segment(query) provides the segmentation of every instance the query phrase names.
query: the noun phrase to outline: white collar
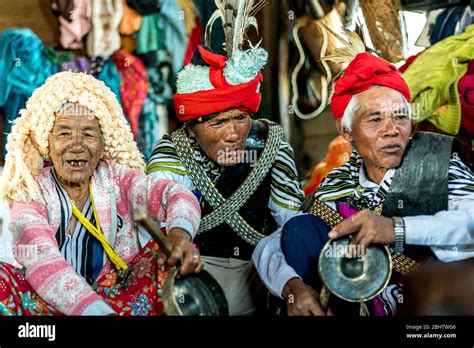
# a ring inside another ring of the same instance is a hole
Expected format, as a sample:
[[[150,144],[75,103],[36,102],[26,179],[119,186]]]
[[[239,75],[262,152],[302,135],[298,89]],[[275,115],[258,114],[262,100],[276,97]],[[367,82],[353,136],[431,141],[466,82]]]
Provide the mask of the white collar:
[[[380,186],[384,181],[392,179],[393,176],[395,172],[395,168],[391,168],[387,170],[380,184],[377,184],[367,178],[364,167],[364,166],[363,162],[359,169],[359,185],[365,188],[371,189],[374,190],[378,189]]]

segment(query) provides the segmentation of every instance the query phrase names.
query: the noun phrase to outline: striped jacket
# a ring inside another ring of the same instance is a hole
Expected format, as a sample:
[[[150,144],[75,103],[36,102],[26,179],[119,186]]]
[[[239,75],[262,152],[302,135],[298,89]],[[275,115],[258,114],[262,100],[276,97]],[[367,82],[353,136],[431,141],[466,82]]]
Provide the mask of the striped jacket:
[[[287,141],[283,140],[278,151],[275,161],[271,169],[271,190],[267,205],[277,224],[277,231],[261,240],[257,245],[252,256],[256,270],[261,277],[271,270],[277,270],[276,274],[272,277],[272,283],[265,283],[273,294],[280,296],[283,287],[289,279],[299,276],[287,263],[282,251],[279,236],[282,227],[288,220],[297,215],[304,196],[298,176],[294,160],[293,150]],[[194,192],[198,189],[187,172],[179,157],[169,136],[165,136],[156,144],[148,164],[147,172],[154,177],[175,180]],[[211,180],[216,181],[219,173],[211,164],[211,160],[198,148],[195,152],[195,159],[205,170]],[[272,246],[264,251],[262,246]],[[271,263],[271,269],[266,268]]]

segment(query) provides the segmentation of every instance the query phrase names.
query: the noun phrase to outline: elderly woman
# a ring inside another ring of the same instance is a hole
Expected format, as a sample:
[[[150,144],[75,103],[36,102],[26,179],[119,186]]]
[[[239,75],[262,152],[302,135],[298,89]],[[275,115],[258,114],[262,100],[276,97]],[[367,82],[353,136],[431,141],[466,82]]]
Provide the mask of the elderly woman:
[[[336,125],[342,136],[352,144],[354,149],[349,161],[342,166],[333,170],[314,193],[314,198],[320,200],[347,219],[332,229],[322,218],[310,215],[302,215],[293,218],[285,225],[279,238],[286,260],[299,276],[289,280],[284,289],[285,298],[293,300],[288,302],[288,313],[295,315],[324,315],[319,300],[320,281],[317,270],[318,257],[326,241],[352,233],[351,245],[364,247],[351,249],[360,250],[371,244],[390,245],[393,255],[414,258],[416,262],[420,257],[449,262],[474,257],[474,175],[452,149],[452,138],[430,133],[422,133],[410,138],[411,132],[410,92],[405,82],[394,66],[384,60],[367,53],[359,53],[348,66],[343,76],[336,82],[331,103],[331,108],[336,119]],[[397,303],[403,298],[398,283],[399,274],[395,273],[390,283],[381,294],[366,304],[364,312],[373,315],[390,315],[396,313]],[[270,265],[261,261],[256,263],[266,284],[270,284],[279,268],[277,264]],[[331,304],[334,314],[359,314],[359,307],[335,301]],[[257,247],[263,255],[272,251],[268,240],[263,239]],[[382,206],[382,216],[374,213]],[[263,271],[267,269],[274,269],[273,273]]]
[[[133,139],[133,135],[114,94],[101,81],[82,73],[62,72],[52,76],[34,92],[14,124],[8,138],[6,163],[0,183],[0,198],[10,203],[11,225],[15,258],[24,268],[18,269],[6,263],[0,264],[0,311],[4,314],[33,315],[157,315],[162,311],[161,286],[165,273],[164,264],[173,265],[183,258],[181,270],[182,274],[201,271],[203,265],[198,252],[191,242],[200,222],[200,208],[194,195],[182,186],[170,180],[157,180],[143,174],[145,164]],[[152,219],[166,223],[167,237],[173,245],[173,250],[169,258],[158,252],[158,248],[146,233],[139,233],[132,217],[138,212],[147,212]]]

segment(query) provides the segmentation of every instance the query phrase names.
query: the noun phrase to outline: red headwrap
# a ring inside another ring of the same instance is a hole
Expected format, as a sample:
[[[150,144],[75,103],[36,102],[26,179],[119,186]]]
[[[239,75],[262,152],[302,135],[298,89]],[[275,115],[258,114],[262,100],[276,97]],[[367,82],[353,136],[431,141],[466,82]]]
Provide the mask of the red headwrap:
[[[331,100],[331,107],[333,114],[336,119],[343,117],[345,111],[353,95],[360,93],[368,89],[374,85],[379,85],[388,87],[399,91],[409,102],[411,101],[409,89],[404,79],[397,71],[396,67],[385,60],[366,52],[357,55],[354,59],[348,66],[345,71],[343,76],[335,82],[334,93]]]
[[[248,82],[237,85],[230,85],[226,80],[223,73],[227,60],[225,56],[212,53],[201,46],[197,47],[203,60],[210,65],[210,81],[215,89],[201,91],[190,93],[178,93],[174,95],[174,102],[178,119],[184,122],[192,119],[196,119],[203,116],[236,108],[250,113],[257,112],[261,101],[261,94],[257,92],[258,84],[262,82],[263,78],[260,71],[254,79]]]

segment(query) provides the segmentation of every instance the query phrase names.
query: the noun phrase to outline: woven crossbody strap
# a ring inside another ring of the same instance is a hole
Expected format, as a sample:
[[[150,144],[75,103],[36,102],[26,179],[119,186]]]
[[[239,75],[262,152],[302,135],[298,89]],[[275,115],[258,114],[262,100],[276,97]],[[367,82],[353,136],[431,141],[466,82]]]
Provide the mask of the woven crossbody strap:
[[[193,182],[206,200],[215,210],[203,217],[198,233],[202,233],[208,231],[224,222],[228,224],[242,239],[252,245],[256,245],[260,239],[264,236],[249,225],[241,216],[238,212],[258,187],[271,169],[276,158],[283,136],[283,131],[280,125],[264,119],[262,121],[266,123],[268,127],[268,134],[264,148],[258,162],[238,189],[227,199],[222,196],[204,170],[195,160],[192,146],[183,128],[173,133],[171,136],[176,151]]]
[[[316,199],[315,199],[312,205],[306,212],[312,215],[318,216],[320,218],[329,226],[332,228],[344,220],[343,216],[336,211],[332,209],[324,203]],[[420,265],[417,262],[408,257],[404,255],[400,255],[396,256],[392,254],[391,256],[391,260],[394,270],[400,273],[405,274],[414,270]],[[383,206],[382,204],[373,209],[376,214],[381,215]]]

